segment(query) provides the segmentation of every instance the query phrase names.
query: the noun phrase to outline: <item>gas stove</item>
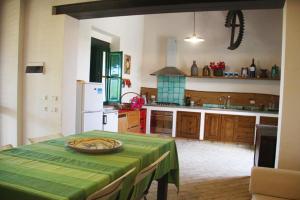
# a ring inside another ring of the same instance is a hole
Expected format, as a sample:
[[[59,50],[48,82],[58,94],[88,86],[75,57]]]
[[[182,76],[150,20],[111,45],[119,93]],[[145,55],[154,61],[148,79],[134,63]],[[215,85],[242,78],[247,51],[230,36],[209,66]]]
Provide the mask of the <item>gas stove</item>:
[[[156,105],[161,106],[179,106],[179,104],[178,103],[164,102],[156,102]]]

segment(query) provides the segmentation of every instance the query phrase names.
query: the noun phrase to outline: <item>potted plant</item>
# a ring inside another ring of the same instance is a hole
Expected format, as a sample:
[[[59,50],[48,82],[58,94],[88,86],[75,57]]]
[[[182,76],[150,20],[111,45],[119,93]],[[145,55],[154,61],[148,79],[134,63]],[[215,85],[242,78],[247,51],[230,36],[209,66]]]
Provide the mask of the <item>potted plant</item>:
[[[223,76],[223,73],[225,69],[225,62],[221,61],[222,62],[218,62],[216,65],[215,62],[211,62],[210,65],[211,70],[213,71],[213,75],[216,76]]]

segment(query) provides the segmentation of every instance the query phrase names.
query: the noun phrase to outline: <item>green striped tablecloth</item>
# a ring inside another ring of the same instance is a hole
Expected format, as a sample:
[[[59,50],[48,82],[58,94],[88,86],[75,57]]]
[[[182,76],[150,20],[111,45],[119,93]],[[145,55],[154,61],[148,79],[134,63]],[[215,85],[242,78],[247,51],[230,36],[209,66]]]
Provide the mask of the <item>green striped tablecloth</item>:
[[[126,197],[131,187],[134,176],[142,169],[147,166],[161,156],[165,151],[170,151],[170,155],[160,165],[156,173],[156,178],[159,178],[169,172],[169,183],[174,183],[178,189],[179,183],[179,172],[178,159],[175,141],[171,139],[132,134],[119,134],[95,131],[85,133],[25,146],[0,152],[0,198],[4,200],[33,200],[56,199],[83,200],[89,195],[111,182],[130,169],[136,167],[137,170],[129,177],[126,180],[125,186],[121,193],[122,200]],[[123,150],[116,153],[100,155],[83,154],[74,151],[65,146],[65,141],[80,137],[106,137],[118,139],[123,142]]]

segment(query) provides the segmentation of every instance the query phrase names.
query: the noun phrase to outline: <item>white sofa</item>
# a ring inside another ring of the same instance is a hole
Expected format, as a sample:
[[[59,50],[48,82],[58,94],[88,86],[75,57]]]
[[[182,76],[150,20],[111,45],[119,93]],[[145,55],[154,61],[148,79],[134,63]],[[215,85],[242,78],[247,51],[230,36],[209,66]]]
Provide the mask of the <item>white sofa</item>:
[[[252,170],[249,189],[252,196],[252,200],[288,200],[286,199],[293,200],[300,200],[300,171],[293,171],[289,170],[277,169],[258,167],[254,167]]]

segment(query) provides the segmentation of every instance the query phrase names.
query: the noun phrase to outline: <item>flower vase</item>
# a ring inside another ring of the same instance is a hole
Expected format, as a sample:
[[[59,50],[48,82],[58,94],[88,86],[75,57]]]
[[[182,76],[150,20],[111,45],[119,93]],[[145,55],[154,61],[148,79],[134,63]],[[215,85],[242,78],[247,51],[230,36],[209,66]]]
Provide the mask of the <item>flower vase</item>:
[[[223,70],[221,69],[217,69],[213,71],[215,77],[216,76],[223,76]]]

